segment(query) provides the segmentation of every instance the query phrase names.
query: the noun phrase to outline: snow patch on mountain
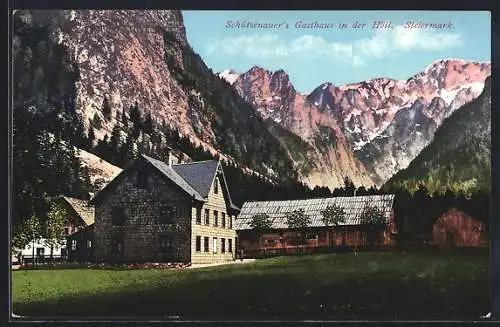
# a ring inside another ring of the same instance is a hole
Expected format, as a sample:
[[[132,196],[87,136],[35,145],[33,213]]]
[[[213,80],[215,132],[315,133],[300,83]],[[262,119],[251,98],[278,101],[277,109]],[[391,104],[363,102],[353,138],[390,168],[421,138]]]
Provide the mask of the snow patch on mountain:
[[[441,89],[439,96],[445,101],[446,105],[450,105],[455,98],[457,94],[460,90],[467,89],[469,89],[475,94],[473,95],[478,96],[482,91],[484,87],[484,83],[478,82],[472,82],[474,83],[469,83],[450,90],[445,89]]]
[[[232,85],[239,77],[240,75],[239,73],[233,70],[228,69],[216,74],[221,78],[222,78]]]

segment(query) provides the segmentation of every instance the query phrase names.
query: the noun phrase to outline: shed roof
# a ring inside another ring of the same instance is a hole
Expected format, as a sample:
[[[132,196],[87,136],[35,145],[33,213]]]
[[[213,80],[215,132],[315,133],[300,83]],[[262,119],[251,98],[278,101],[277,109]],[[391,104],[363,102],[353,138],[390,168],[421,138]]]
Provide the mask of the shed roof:
[[[86,225],[90,225],[94,223],[95,217],[95,211],[93,206],[89,205],[87,201],[79,199],[63,196],[62,198],[72,207],[79,217],[83,220]]]
[[[391,217],[391,211],[394,199],[394,194],[386,194],[384,195],[356,196],[350,197],[339,197],[321,198],[298,200],[276,201],[263,201],[245,202],[242,207],[239,215],[235,220],[235,230],[242,230],[252,229],[249,225],[254,214],[267,214],[273,222],[273,228],[278,229],[284,229],[288,228],[286,221],[286,213],[303,208],[306,214],[312,219],[309,227],[324,227],[321,211],[325,209],[328,205],[337,205],[343,208],[346,214],[346,221],[340,225],[359,225],[362,212],[366,206],[376,207],[384,212],[387,222],[389,222]]]

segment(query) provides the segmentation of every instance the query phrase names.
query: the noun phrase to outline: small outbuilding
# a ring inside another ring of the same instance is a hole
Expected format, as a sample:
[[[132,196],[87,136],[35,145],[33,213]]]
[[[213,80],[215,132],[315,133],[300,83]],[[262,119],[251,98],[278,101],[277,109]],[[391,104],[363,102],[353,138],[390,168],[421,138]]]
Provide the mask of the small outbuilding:
[[[437,246],[462,247],[482,247],[487,246],[487,238],[485,232],[485,224],[482,222],[455,208],[452,208],[441,215],[433,226],[432,235],[432,245]]]
[[[68,221],[71,222],[66,228],[67,241],[63,253],[66,257],[68,261],[77,261],[81,262],[88,261],[92,258],[93,254],[91,247],[93,242],[93,227],[95,216],[94,207],[85,200],[68,197],[61,197],[61,202],[65,207],[68,217]]]
[[[67,240],[68,256],[68,261],[75,262],[93,262],[95,258],[94,257],[94,223],[83,228],[68,236]]]

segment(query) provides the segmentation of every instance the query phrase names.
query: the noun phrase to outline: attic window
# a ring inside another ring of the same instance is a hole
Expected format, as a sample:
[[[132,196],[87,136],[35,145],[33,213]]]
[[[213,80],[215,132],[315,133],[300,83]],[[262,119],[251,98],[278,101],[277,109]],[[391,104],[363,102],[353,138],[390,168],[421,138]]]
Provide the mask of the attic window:
[[[215,179],[214,184],[214,194],[218,194],[218,179]]]
[[[138,188],[145,189],[147,188],[148,176],[148,174],[146,170],[144,169],[140,169],[137,173],[137,178],[136,183]]]

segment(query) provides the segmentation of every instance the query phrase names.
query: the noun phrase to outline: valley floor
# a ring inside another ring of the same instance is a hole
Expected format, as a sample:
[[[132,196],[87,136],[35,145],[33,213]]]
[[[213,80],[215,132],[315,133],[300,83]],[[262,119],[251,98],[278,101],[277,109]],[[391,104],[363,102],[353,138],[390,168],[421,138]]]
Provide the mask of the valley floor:
[[[15,314],[35,318],[137,317],[162,319],[170,317],[190,320],[207,319],[230,320],[275,319],[334,320],[396,319],[403,320],[475,320],[489,311],[489,257],[487,252],[445,252],[434,251],[413,253],[392,252],[378,253],[374,252],[310,255],[265,259],[243,264],[233,264],[195,269],[168,270],[162,269],[121,270],[111,269],[49,269],[12,271],[13,291],[13,310]]]

